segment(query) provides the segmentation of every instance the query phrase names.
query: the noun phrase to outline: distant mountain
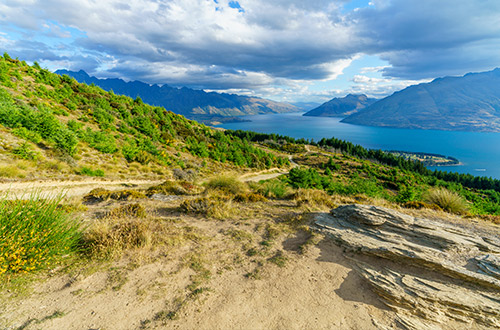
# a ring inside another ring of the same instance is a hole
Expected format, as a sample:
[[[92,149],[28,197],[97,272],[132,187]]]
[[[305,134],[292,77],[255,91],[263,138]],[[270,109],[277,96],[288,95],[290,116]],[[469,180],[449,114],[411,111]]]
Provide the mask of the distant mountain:
[[[176,88],[166,85],[160,86],[155,84],[151,85],[138,81],[126,82],[121,79],[101,79],[89,76],[85,71],[81,70],[77,72],[65,70],[58,70],[54,73],[61,75],[67,74],[82,83],[93,84],[102,88],[107,91],[113,90],[116,94],[122,94],[134,98],[138,96],[145,102],[152,105],[161,106],[175,113],[194,119],[200,118],[206,121],[227,121],[229,116],[238,116],[271,113],[297,112],[298,108],[292,105],[254,97],[249,97],[232,94],[210,92],[210,94],[202,90],[194,90],[186,87],[180,88]]]
[[[500,132],[500,68],[488,72],[476,73],[469,73],[462,77],[451,77],[439,78],[427,83],[411,86],[377,102],[357,113],[345,118],[342,122],[362,125],[422,129],[452,130],[463,131],[483,131]]]
[[[291,104],[295,106],[301,110],[305,111],[309,111],[309,110],[317,107],[322,103],[314,102],[292,102]]]
[[[304,116],[311,116],[334,117],[343,117],[355,113],[377,101],[377,99],[369,98],[363,94],[357,95],[353,94],[349,94],[343,98],[335,98],[315,108],[304,114]]]

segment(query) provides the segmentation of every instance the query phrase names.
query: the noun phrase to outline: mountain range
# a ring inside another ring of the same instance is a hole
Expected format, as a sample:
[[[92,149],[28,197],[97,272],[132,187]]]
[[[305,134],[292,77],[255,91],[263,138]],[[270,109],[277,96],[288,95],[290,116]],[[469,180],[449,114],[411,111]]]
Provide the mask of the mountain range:
[[[304,116],[311,116],[334,117],[344,117],[357,112],[366,107],[372,104],[378,100],[374,98],[369,98],[363,94],[357,95],[353,94],[349,94],[342,98],[335,98],[311,110],[304,114]]]
[[[58,70],[54,73],[61,75],[67,75],[74,78],[79,82],[96,85],[107,91],[113,90],[113,92],[135,98],[138,96],[145,102],[157,106],[161,106],[175,113],[183,115],[189,118],[210,122],[225,121],[231,120],[233,116],[252,115],[258,114],[295,112],[300,110],[291,104],[277,102],[261,98],[242,96],[233,94],[210,92],[206,92],[202,90],[196,90],[185,87],[177,88],[166,85],[160,86],[156,84],[151,85],[140,81],[133,81],[127,82],[121,79],[101,79],[90,76],[83,70],[77,72],[65,70]]]
[[[361,125],[419,129],[453,130],[460,131],[481,131],[500,132],[500,67],[491,71],[478,73],[469,73],[461,77],[450,77],[438,78],[430,82],[411,86],[404,89],[376,102],[356,113],[344,118],[342,122]]]

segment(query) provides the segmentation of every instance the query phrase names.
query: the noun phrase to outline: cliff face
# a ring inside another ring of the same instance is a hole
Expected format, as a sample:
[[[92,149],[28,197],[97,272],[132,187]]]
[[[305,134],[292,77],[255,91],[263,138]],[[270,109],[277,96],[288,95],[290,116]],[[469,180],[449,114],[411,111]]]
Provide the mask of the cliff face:
[[[368,98],[365,94],[357,95],[350,94],[343,98],[335,98],[304,114],[304,116],[311,116],[334,117],[343,117],[355,113],[368,106],[374,103],[377,100],[373,98]]]
[[[470,73],[462,77],[448,77],[436,79],[432,82],[411,86],[379,101],[344,119],[343,122],[361,125],[424,129],[471,131],[485,131],[500,132],[500,68],[492,71],[480,73]]]

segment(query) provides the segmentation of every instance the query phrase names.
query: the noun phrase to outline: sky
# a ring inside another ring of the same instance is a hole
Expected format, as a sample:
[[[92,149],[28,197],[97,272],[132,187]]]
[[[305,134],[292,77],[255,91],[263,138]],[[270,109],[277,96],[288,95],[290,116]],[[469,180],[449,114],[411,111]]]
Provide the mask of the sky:
[[[59,69],[80,70],[101,78],[116,78],[223,92],[262,97],[285,102],[322,102],[351,93],[364,93],[372,97],[383,97],[410,85],[429,81],[438,77],[490,70],[500,66],[500,0],[237,0],[0,0],[0,50],[29,63],[36,62],[52,71]]]

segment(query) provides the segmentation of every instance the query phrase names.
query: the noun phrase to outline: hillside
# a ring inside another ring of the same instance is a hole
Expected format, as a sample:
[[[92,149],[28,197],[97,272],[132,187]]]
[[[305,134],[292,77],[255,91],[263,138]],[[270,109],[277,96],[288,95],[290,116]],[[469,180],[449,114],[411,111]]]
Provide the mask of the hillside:
[[[138,96],[146,103],[162,107],[192,119],[208,121],[228,121],[225,117],[271,113],[295,112],[299,110],[292,105],[254,97],[249,97],[232,94],[220,93],[212,92],[208,93],[202,90],[196,90],[185,87],[181,88],[176,88],[165,85],[159,86],[155,84],[151,85],[138,81],[126,82],[120,79],[99,79],[88,75],[85,71],[81,70],[77,72],[64,70],[59,70],[55,72],[60,75],[68,75],[83,83],[96,85],[107,91],[113,90],[115,93],[128,96],[134,98]]]
[[[361,125],[405,128],[468,131],[500,132],[500,68],[492,71],[477,73],[469,73],[462,77],[451,77],[439,78],[429,83],[425,83],[409,87],[377,102],[357,113],[345,118],[342,122]]]
[[[310,116],[333,117],[344,117],[356,113],[377,101],[377,99],[369,98],[363,94],[357,95],[349,94],[342,98],[334,98],[311,110],[304,114],[304,116]]]
[[[333,138],[315,142],[272,134],[213,129],[158,107],[145,104],[141,99],[121,96],[42,69],[36,62],[32,67],[5,54],[0,60],[0,329],[68,329],[249,328],[289,328],[390,329],[404,325],[409,329],[433,328],[454,329],[465,327],[488,329],[500,325],[498,268],[500,210],[500,181],[452,173],[427,171],[423,165],[377,150],[370,150]]]

